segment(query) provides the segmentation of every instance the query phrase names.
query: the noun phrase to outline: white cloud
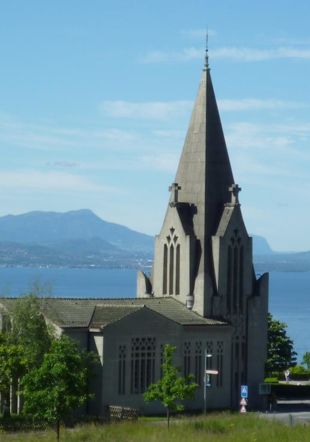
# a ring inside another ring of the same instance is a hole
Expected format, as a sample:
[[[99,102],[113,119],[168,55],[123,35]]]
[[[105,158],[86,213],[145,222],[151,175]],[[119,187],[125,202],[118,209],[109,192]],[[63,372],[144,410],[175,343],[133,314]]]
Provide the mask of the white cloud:
[[[268,49],[251,48],[243,47],[223,47],[210,51],[210,54],[213,59],[228,59],[236,61],[243,61],[247,62],[258,61],[263,61],[277,59],[310,59],[310,48],[304,48],[304,49],[293,47],[280,47]]]
[[[47,168],[48,167],[55,168],[69,168],[67,169],[75,168],[79,166],[79,163],[71,161],[57,160],[55,161],[50,161],[46,163]]]
[[[253,111],[260,110],[270,110],[297,109],[309,107],[309,105],[303,103],[273,99],[264,99],[248,98],[243,99],[219,99],[218,104],[221,111],[230,112],[248,111],[253,110]]]
[[[152,51],[147,54],[143,57],[141,61],[145,63],[151,63],[174,62],[185,62],[200,59],[198,60],[203,60],[204,54],[204,50],[200,48],[189,47],[191,48],[185,48],[180,51],[174,51],[170,52],[162,51]]]
[[[310,123],[290,123],[276,124],[270,123],[260,124],[256,124],[245,122],[239,122],[228,125],[226,132],[226,136],[229,142],[228,144],[240,148],[257,148],[269,150],[274,148],[281,149],[285,149],[288,154],[287,148],[294,145],[295,149],[289,151],[297,154],[299,140],[304,137],[306,141],[310,136]]]
[[[145,119],[162,120],[169,118],[176,118],[182,116],[187,115],[192,106],[192,101],[183,100],[166,102],[131,102],[119,100],[114,101],[103,101],[100,105],[100,109],[104,115],[115,118]]]
[[[174,173],[177,167],[179,157],[179,153],[166,152],[168,153],[163,153],[155,155],[146,155],[141,157],[140,161],[143,169],[146,167],[148,169],[161,171],[165,172]]]
[[[0,174],[0,186],[1,190],[16,190],[21,192],[34,191],[42,192],[51,191],[58,191],[62,192],[66,191],[75,192],[102,192],[111,191],[112,189],[108,189],[103,186],[100,186],[86,178],[72,174],[60,172],[42,172],[35,170],[29,170],[7,171],[3,170]]]
[[[269,48],[232,47],[223,47],[212,49],[210,49],[210,59],[227,59],[235,61],[248,62],[255,62],[279,59],[299,59],[310,60],[310,47],[304,47],[304,48],[289,46],[280,46],[282,47]],[[184,62],[189,62],[195,60],[203,60],[204,52],[204,48],[190,47],[177,51],[151,51],[144,56],[141,61],[145,63]]]

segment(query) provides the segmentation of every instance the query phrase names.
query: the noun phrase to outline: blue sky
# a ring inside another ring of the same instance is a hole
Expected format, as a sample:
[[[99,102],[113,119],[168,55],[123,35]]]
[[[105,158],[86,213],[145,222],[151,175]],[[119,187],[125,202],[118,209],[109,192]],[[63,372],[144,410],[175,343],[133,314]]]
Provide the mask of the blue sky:
[[[21,213],[34,210],[63,211],[88,208],[103,218],[151,234],[159,232],[168,200],[168,187],[173,180],[203,65],[205,30],[208,25],[211,71],[236,182],[243,188],[240,198],[248,231],[265,236],[275,250],[310,250],[309,220],[310,183],[309,176],[310,154],[310,6],[307,0],[284,1],[203,0],[138,0],[65,0],[11,0],[0,4],[0,46],[1,68],[0,95],[0,215]]]

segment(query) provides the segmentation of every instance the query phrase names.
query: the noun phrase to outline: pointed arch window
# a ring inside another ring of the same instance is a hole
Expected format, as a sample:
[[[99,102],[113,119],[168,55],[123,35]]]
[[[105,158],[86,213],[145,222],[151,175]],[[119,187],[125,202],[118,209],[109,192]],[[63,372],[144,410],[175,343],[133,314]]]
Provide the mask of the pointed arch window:
[[[163,263],[163,293],[164,295],[167,294],[167,274],[168,256],[168,248],[167,244],[164,244],[164,248]]]
[[[175,228],[170,228],[169,234],[166,238],[166,242],[163,248],[163,294],[176,295],[180,294],[180,273],[181,251],[181,247],[179,243],[179,239],[175,232]]]
[[[235,230],[233,235],[230,240],[228,247],[227,256],[227,300],[226,304],[228,313],[242,313],[244,308],[244,281],[243,283],[244,275],[244,249],[241,238],[237,230]]]
[[[174,268],[174,248],[173,244],[170,245],[169,260],[169,295],[172,295],[174,290]]]
[[[180,245],[179,243],[176,247],[176,262],[175,281],[175,294],[178,295],[180,294]]]

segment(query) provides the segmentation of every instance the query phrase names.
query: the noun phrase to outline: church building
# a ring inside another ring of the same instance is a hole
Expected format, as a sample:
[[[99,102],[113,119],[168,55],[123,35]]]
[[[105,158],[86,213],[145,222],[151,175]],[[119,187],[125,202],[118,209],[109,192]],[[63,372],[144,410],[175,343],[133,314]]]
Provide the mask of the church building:
[[[249,393],[248,406],[252,409],[261,407],[259,384],[263,381],[266,356],[268,298],[268,274],[257,277],[253,268],[252,243],[243,220],[239,199],[240,187],[234,180],[212,83],[207,57],[174,182],[169,187],[170,197],[160,233],[156,236],[153,267],[151,276],[138,272],[136,299],[85,299],[41,298],[42,313],[58,332],[67,334],[78,341],[82,348],[96,351],[101,359],[91,386],[96,396],[87,407],[88,414],[103,414],[108,404],[138,408],[144,414],[163,412],[160,403],[144,403],[143,393],[149,385],[160,378],[164,344],[176,345],[175,363],[184,375],[192,373],[199,386],[193,400],[186,403],[187,410],[202,410],[204,406],[204,368],[218,372],[211,376],[206,396],[207,409],[235,409],[239,406],[241,385],[247,385]],[[15,299],[0,298],[0,318],[5,316],[12,308]]]

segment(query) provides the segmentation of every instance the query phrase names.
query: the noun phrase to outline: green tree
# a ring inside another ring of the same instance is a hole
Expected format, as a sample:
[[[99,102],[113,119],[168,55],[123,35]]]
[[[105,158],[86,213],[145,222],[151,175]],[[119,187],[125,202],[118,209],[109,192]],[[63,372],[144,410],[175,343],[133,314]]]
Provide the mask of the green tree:
[[[17,299],[11,314],[11,329],[8,335],[8,342],[15,345],[20,345],[23,349],[24,355],[27,361],[27,365],[28,369],[39,366],[42,362],[45,353],[49,350],[52,340],[52,334],[47,326],[41,311],[40,304],[43,301],[34,294],[29,294]]]
[[[302,364],[306,366],[309,371],[310,369],[310,352],[305,352],[307,353],[304,353],[303,357]]]
[[[292,366],[296,365],[296,353],[294,350],[294,345],[292,341],[287,334],[287,325],[283,322],[274,319],[272,315],[268,313],[268,334],[267,351],[266,372],[270,373],[273,371],[281,371],[286,369]]]
[[[167,343],[164,347],[162,370],[162,377],[158,382],[150,385],[144,396],[146,402],[158,400],[163,404],[166,409],[168,429],[170,422],[170,416],[171,412],[180,411],[184,411],[184,405],[180,402],[186,399],[193,399],[194,393],[198,386],[197,384],[193,382],[193,376],[191,375],[185,377],[179,376],[179,369],[173,365],[173,357],[176,347],[175,347]]]
[[[6,335],[2,334],[0,336],[0,392],[3,398],[8,398],[9,395],[10,385],[12,381],[16,381],[25,373],[26,369],[27,362],[25,356],[23,346],[14,344],[8,342]]]
[[[88,381],[90,365],[94,360],[93,354],[85,352],[79,350],[76,343],[66,336],[62,336],[60,339],[53,341],[49,352],[45,354],[41,366],[33,369],[23,377],[21,386],[24,399],[24,413],[32,415],[34,418],[43,420],[56,425],[57,441],[59,441],[60,431],[60,422],[64,420],[75,409],[83,405],[90,397],[88,393]]]

